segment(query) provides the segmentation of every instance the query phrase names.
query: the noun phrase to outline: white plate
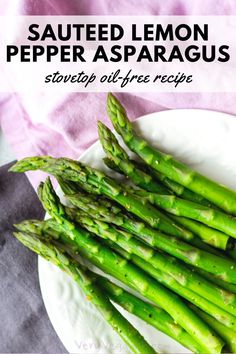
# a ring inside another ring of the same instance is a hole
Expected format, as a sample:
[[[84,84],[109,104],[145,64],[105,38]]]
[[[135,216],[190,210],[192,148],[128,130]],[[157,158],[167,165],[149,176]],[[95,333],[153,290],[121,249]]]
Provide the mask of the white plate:
[[[196,169],[217,181],[236,189],[236,118],[222,113],[202,110],[171,110],[158,113],[154,113],[138,119],[135,124],[145,138],[161,149],[167,151]],[[65,347],[70,353],[103,354],[125,354],[130,352],[120,338],[109,326],[86,299],[80,290],[73,281],[54,266],[39,258],[39,278],[43,298],[49,317],[58,335]],[[135,317],[122,310],[123,314],[140,330],[148,341],[161,353],[189,353],[189,351],[165,335],[159,332]],[[96,142],[83,155],[80,160],[100,169],[106,169],[101,159],[104,155],[100,143]]]

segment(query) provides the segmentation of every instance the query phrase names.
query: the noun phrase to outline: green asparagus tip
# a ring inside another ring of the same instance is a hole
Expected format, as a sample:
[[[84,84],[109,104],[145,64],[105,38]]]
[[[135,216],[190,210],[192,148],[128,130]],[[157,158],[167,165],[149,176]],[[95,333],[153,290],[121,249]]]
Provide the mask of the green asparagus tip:
[[[13,224],[14,228],[18,230],[19,231],[24,231],[24,227],[25,221],[22,222],[17,224]]]
[[[70,261],[68,257],[65,253],[63,249],[58,245],[43,236],[37,234],[24,232],[14,232],[13,235],[25,246],[42,257],[56,265],[60,267],[61,269],[64,265],[66,266],[68,265]]]
[[[102,143],[104,139],[107,140],[107,130],[108,130],[107,126],[100,121],[98,121],[97,125],[98,129],[98,133],[101,144],[103,145]]]
[[[99,120],[97,122],[98,129],[103,128],[101,127],[105,126],[103,122]]]
[[[25,232],[36,233],[37,226],[35,225],[40,225],[41,221],[33,219],[34,220],[30,219],[32,220],[27,220],[20,222],[22,223],[14,224],[14,226],[18,231]]]
[[[44,209],[51,215],[51,214],[55,215],[64,216],[65,214],[63,205],[61,203],[59,198],[55,192],[50,179],[48,176],[44,183],[42,181],[40,184],[38,188],[38,195],[40,200],[43,205]]]
[[[112,132],[103,122],[99,121],[98,122],[98,129],[99,135],[100,135],[105,139],[110,139],[111,137],[116,139],[113,133]]]
[[[125,109],[119,101],[112,93],[108,93],[107,100],[107,105],[110,110],[111,108],[111,110],[116,112],[117,109],[122,113],[126,115],[126,113]]]
[[[41,165],[43,165],[49,157],[47,156],[37,156],[33,157],[27,157],[21,160],[20,160],[9,169],[10,172],[25,172],[29,170],[35,170],[40,169]]]
[[[110,93],[109,93],[107,97],[107,111],[108,115],[111,120],[114,127],[118,134],[122,135],[123,137],[123,129],[126,133],[126,136],[129,140],[129,135],[133,136],[132,135],[133,131],[132,125],[127,116],[125,109],[115,96]]]
[[[99,120],[97,125],[98,127],[98,131],[100,140],[107,139],[109,136],[110,131],[108,127],[100,121]]]
[[[29,238],[27,234],[22,232],[13,232],[13,236],[19,240],[23,245],[31,249],[32,251],[32,247],[27,246],[30,245]]]
[[[108,157],[104,157],[106,158],[103,158],[103,161],[106,166],[112,170],[113,170],[118,173],[122,174],[121,170],[119,168],[114,162],[113,160]]]
[[[43,194],[44,182],[40,182],[40,183],[37,190],[38,196],[40,200],[41,202],[43,198]]]
[[[109,104],[113,99],[114,98],[116,97],[110,92],[107,94],[107,105],[109,105]]]
[[[108,114],[109,112],[112,113],[116,113],[117,108],[118,108],[124,112],[122,113],[126,113],[124,108],[120,103],[116,97],[111,93],[108,93],[107,98],[107,104]]]
[[[116,137],[113,133],[106,125],[100,123],[99,128],[99,133],[100,141],[107,156],[112,160],[117,159],[129,161],[129,159],[128,155],[125,150],[121,147]]]
[[[13,235],[25,246],[36,253],[44,257],[44,258],[48,258],[49,254],[47,249],[42,241],[43,240],[40,240],[39,236],[34,234],[23,232],[19,231],[21,232],[14,232]]]
[[[81,190],[80,189],[79,185],[74,182],[62,179],[62,178],[57,176],[57,181],[64,194],[74,194]]]

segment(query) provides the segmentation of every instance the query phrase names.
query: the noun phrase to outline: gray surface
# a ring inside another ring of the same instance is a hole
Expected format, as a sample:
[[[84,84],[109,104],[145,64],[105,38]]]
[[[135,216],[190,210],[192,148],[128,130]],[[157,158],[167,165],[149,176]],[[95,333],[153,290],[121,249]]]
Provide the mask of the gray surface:
[[[14,160],[15,160],[15,155],[12,150],[5,138],[0,128],[0,166],[1,166],[10,162]]]
[[[24,174],[15,174],[7,172],[9,164],[0,168],[0,319],[0,353],[65,353],[66,351],[57,336],[52,327],[43,304],[39,286],[38,277],[37,256],[22,246],[17,240],[12,237],[13,224],[29,218],[43,218],[44,213],[37,198],[36,194]]]

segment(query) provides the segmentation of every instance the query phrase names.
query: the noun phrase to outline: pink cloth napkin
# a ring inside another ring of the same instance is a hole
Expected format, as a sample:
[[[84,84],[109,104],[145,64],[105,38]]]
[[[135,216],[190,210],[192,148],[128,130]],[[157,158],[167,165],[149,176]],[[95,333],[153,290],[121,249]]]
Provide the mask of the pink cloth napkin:
[[[0,124],[4,133],[14,150],[18,158],[38,154],[49,154],[53,156],[65,156],[76,158],[97,139],[96,121],[99,119],[107,123],[105,106],[106,102],[106,93],[71,93],[67,94],[39,93],[30,92],[26,94],[5,94],[0,96]],[[48,0],[44,1],[30,0],[16,0],[12,2],[8,0],[0,0],[0,15],[136,15],[236,15],[236,2],[232,0],[191,0],[161,0],[157,1],[149,0],[125,0]],[[202,108],[216,110],[236,114],[236,94],[213,94],[209,93],[183,94],[172,93],[166,94],[126,94],[117,95],[125,105],[131,119],[149,113],[165,109],[184,108]],[[34,172],[27,175],[35,188],[43,175]]]

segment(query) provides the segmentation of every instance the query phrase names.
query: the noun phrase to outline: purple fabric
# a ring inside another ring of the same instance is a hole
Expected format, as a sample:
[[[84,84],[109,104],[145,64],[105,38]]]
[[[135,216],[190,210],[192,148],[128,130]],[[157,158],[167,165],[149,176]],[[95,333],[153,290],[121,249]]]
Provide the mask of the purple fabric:
[[[0,13],[6,14],[37,15],[236,15],[236,5],[234,0],[194,0],[190,1],[186,0],[131,0],[127,1],[123,0],[96,0],[46,0],[42,1],[32,0],[14,0],[13,4],[8,0],[1,0],[0,2],[1,6]]]
[[[1,95],[0,100],[0,123],[2,129],[13,148],[18,158],[30,155],[41,154],[50,154],[54,156],[67,156],[76,158],[97,139],[96,120],[100,119],[106,122],[105,102],[106,94],[102,93],[97,94],[73,93],[57,95],[51,94],[39,94],[29,93],[25,94]],[[236,15],[236,1],[212,0],[205,1],[199,0],[167,0],[163,1],[143,0],[139,1],[137,7],[137,1],[111,0],[50,0],[45,1],[27,0],[15,0],[13,3],[7,0],[1,0],[0,13],[10,15],[18,14],[27,15],[135,15]],[[216,110],[236,114],[236,94],[203,94],[199,93],[193,94],[180,94],[175,93],[163,94],[151,94],[118,94],[119,97],[125,105],[131,119],[149,113],[165,109],[182,108],[202,108]],[[27,175],[35,188],[43,175],[34,172]]]

